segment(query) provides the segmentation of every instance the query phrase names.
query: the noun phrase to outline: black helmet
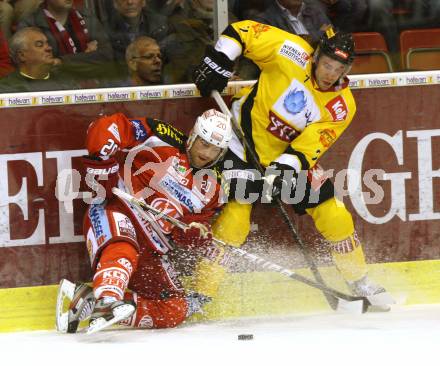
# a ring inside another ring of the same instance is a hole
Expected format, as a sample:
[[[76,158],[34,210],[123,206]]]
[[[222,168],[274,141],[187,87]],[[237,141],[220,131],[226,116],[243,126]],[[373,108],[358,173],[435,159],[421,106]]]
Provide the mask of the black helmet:
[[[344,64],[349,65],[353,62],[355,54],[355,44],[351,34],[342,32],[336,32],[332,27],[328,27],[325,31],[321,37],[319,42],[318,51],[319,49],[318,58],[321,52],[326,55]]]

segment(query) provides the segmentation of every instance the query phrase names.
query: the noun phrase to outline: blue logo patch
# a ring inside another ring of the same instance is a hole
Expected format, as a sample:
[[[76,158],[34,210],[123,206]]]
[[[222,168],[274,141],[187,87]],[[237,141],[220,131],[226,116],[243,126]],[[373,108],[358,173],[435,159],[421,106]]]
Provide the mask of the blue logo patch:
[[[167,191],[171,193],[172,196],[187,207],[192,211],[194,211],[194,206],[192,201],[190,197],[191,196],[191,192],[190,192],[185,188],[180,185],[175,181],[169,177],[165,177],[160,183]]]
[[[288,112],[293,114],[297,114],[303,110],[305,108],[306,104],[306,99],[304,93],[304,91],[299,91],[295,88],[294,90],[289,92],[283,103],[284,106]]]
[[[130,120],[130,121],[132,124],[134,129],[135,139],[138,141],[144,141],[147,139],[147,135],[148,136],[144,126],[143,125],[140,120]]]
[[[98,244],[101,245],[112,237],[109,224],[105,211],[104,206],[97,204],[90,205],[88,214],[91,222],[91,225],[94,231]]]

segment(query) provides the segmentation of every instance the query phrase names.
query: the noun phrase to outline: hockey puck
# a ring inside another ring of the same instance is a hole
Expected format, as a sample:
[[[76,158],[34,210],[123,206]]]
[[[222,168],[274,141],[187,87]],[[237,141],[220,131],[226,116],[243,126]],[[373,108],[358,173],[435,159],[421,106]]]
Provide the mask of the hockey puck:
[[[238,336],[238,340],[253,340],[253,334],[241,334],[239,335]]]

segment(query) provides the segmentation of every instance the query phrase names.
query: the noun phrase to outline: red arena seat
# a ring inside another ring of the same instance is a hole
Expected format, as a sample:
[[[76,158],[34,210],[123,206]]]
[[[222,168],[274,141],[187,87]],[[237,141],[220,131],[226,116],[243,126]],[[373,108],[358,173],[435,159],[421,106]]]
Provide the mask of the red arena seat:
[[[430,29],[416,29],[403,31],[400,35],[401,61],[402,67],[405,69],[418,70],[431,70],[440,69],[440,28],[432,28]]]
[[[355,47],[356,57],[351,70],[349,74],[381,73],[388,72],[393,72],[392,63],[388,51],[388,47],[382,34],[377,32],[354,32],[353,36],[355,43]]]

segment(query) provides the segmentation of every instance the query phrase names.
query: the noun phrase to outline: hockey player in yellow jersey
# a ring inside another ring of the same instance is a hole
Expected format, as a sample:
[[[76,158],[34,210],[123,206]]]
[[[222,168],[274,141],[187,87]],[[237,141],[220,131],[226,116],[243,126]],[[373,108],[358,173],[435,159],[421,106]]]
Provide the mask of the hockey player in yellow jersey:
[[[251,204],[246,198],[249,194],[258,193],[262,202],[270,202],[273,197],[280,197],[284,202],[291,203],[297,214],[310,214],[317,229],[327,241],[335,264],[354,295],[369,296],[385,293],[385,289],[369,280],[362,246],[356,234],[352,217],[342,202],[336,199],[332,182],[324,177],[317,163],[350,124],[356,111],[355,101],[349,88],[347,75],[354,58],[354,43],[350,34],[335,31],[330,27],[324,32],[316,49],[300,37],[277,28],[252,21],[246,20],[230,24],[219,38],[214,47],[208,47],[204,58],[194,73],[194,81],[203,96],[209,96],[212,90],[222,91],[232,75],[234,61],[240,54],[250,59],[262,70],[257,83],[250,88],[244,88],[234,98],[232,109],[250,146],[267,172],[263,178],[259,177],[239,139],[235,136],[225,159],[230,165],[224,175],[230,182],[230,194],[228,202],[213,226],[214,237],[235,246],[241,246],[245,241],[250,229]],[[196,290],[212,297],[216,295],[225,270],[218,262],[203,260],[197,267]]]

